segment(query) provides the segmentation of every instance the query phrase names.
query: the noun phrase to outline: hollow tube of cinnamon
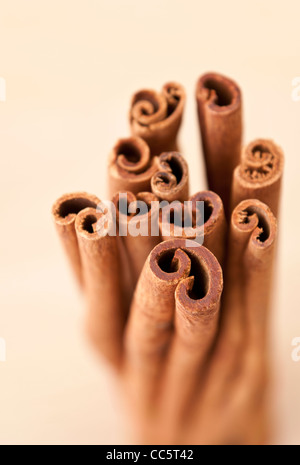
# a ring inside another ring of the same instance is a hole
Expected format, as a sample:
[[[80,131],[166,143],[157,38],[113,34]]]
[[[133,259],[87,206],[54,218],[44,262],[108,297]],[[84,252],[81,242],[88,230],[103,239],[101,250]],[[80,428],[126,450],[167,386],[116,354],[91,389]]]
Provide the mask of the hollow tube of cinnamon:
[[[222,199],[226,215],[229,216],[231,186],[233,170],[238,164],[240,160],[242,137],[242,97],[240,87],[232,80],[219,74],[210,72],[200,77],[197,83],[196,90],[196,95],[199,123],[201,134],[203,150],[205,161],[208,184],[209,189],[217,193]]]
[[[180,225],[173,221],[171,214],[164,215],[164,209],[159,219],[161,236],[163,240],[167,240],[171,238],[183,238],[192,240],[198,238],[202,238],[204,246],[214,254],[222,266],[224,262],[226,234],[227,234],[227,227],[222,200],[217,194],[211,191],[201,191],[190,197],[191,207],[191,215],[192,227],[186,227],[181,223]],[[203,210],[204,218],[200,218],[200,224],[195,223],[195,219],[197,208],[197,202],[203,202],[204,206]],[[181,220],[185,220],[185,211],[181,216]],[[180,213],[184,210],[183,206]]]
[[[189,183],[188,166],[183,156],[176,152],[163,152],[157,159],[157,171],[153,175],[151,179],[151,188],[153,193],[161,200],[165,200],[169,202],[176,200],[183,202],[183,201],[188,199],[189,195]]]
[[[251,426],[247,419],[257,406],[258,399],[263,398],[267,384],[267,362],[266,345],[273,270],[275,257],[277,233],[277,221],[268,206],[255,199],[248,199],[240,203],[232,213],[229,236],[229,251],[227,259],[219,336],[210,367],[204,397],[200,398],[199,410],[195,406],[196,423],[193,427],[201,434],[209,430],[208,422],[200,419],[213,418],[212,410],[218,413],[218,432],[215,423],[213,433],[220,443],[228,442],[228,434],[238,442],[243,442],[243,437],[248,435]],[[262,404],[260,410],[264,409]]]
[[[218,353],[222,357],[218,360],[229,360],[236,357],[236,354],[241,354],[245,345],[251,342],[251,347],[259,348],[263,354],[266,338],[268,310],[270,303],[272,280],[277,232],[277,224],[276,219],[267,205],[255,199],[250,199],[241,202],[233,211],[230,226],[228,252],[225,279],[226,277],[222,306],[221,334]],[[228,365],[223,364],[223,370]],[[219,377],[221,373],[219,368]]]
[[[153,175],[157,170],[156,162],[156,158],[151,158],[149,146],[147,144],[144,140],[138,137],[131,137],[129,138],[119,139],[111,151],[108,162],[108,180],[109,198],[111,198],[119,191],[129,191],[135,194],[142,192],[151,190],[151,186],[150,182]]]
[[[158,224],[158,199],[152,192],[139,192],[136,196],[130,192],[123,192],[117,194],[112,198],[116,209],[116,217],[119,229],[120,238],[123,243],[127,253],[128,266],[131,270],[134,288],[146,260],[149,254],[156,245],[161,242]],[[126,204],[120,209],[120,199],[125,193]],[[142,210],[144,206],[146,211]],[[142,206],[139,202],[143,202]],[[138,214],[137,209],[140,210]]]
[[[79,246],[88,309],[87,322],[87,330],[90,338],[96,347],[107,360],[116,367],[119,367],[122,359],[122,338],[125,321],[125,314],[119,258],[116,236],[108,234],[102,234],[99,228],[101,219],[104,219],[103,213],[93,208],[87,208],[78,213],[75,223],[75,227]]]
[[[200,246],[200,268],[198,262],[194,262],[194,266],[199,267],[195,275],[201,278],[196,287],[193,282],[193,278],[189,277],[178,285],[175,292],[176,307],[175,318],[175,331],[167,361],[164,376],[163,387],[159,405],[159,410],[161,418],[160,424],[164,432],[164,441],[177,444],[180,438],[176,437],[179,428],[188,418],[188,413],[193,404],[206,363],[216,337],[219,317],[220,303],[223,286],[222,270],[214,255],[205,248]]]
[[[150,148],[152,156],[157,155],[165,151],[174,151],[178,150],[177,141],[177,135],[181,124],[186,97],[184,88],[179,84],[175,82],[168,82],[163,87],[161,93],[151,90],[141,90],[135,93],[131,100],[129,118],[131,131],[132,135],[142,137],[148,144]]]
[[[232,209],[243,200],[251,198],[255,198],[267,204],[275,216],[278,217],[281,186],[284,163],[284,156],[280,147],[276,145],[273,141],[264,139],[256,139],[243,148],[241,162],[234,170],[231,197],[231,205]]]
[[[173,332],[174,313],[176,308],[176,331],[178,326],[179,335],[185,342],[193,334],[191,345],[195,342],[197,335],[202,334],[201,350],[205,351],[212,340],[216,325],[219,304],[222,288],[222,271],[215,257],[205,248],[192,241],[187,241],[183,239],[177,239],[160,243],[153,250],[148,257],[137,285],[132,304],[129,321],[126,331],[125,345],[126,349],[125,376],[130,392],[134,394],[134,409],[142,415],[155,415],[155,404],[159,391],[162,374]],[[192,346],[188,346],[188,354]]]
[[[80,257],[77,238],[75,230],[75,223],[76,215],[83,209],[90,207],[96,208],[96,207],[100,201],[96,196],[83,192],[76,192],[74,193],[69,193],[62,196],[55,202],[52,208],[52,215],[56,228],[58,234],[75,275],[78,282],[81,287],[83,286],[83,282]]]
[[[247,337],[252,337],[255,341],[257,346],[265,343],[266,329],[266,321],[270,301],[277,232],[277,221],[270,209],[266,204],[255,199],[241,201],[232,214],[229,237],[229,253],[226,274],[226,279],[228,283],[224,291],[224,297],[222,311],[233,313],[235,307],[242,313],[245,319],[245,326],[247,333]]]

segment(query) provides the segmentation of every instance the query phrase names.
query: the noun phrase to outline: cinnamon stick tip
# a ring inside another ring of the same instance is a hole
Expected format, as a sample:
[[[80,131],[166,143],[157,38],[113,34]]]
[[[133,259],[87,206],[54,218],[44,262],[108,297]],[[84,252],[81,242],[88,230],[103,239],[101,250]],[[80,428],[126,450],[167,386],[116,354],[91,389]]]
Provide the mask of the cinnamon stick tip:
[[[171,190],[179,190],[183,184],[188,183],[188,166],[186,161],[182,155],[178,152],[164,152],[160,154],[157,160],[158,170],[151,178],[151,187],[153,192],[159,197],[159,192],[162,192]]]
[[[198,79],[196,87],[196,99],[204,103],[205,101],[214,111],[223,113],[228,111],[232,112],[236,109],[240,108],[242,99],[241,89],[235,81],[225,76],[215,72],[209,72],[204,74]]]
[[[75,227],[77,234],[78,234],[87,239],[91,240],[100,239],[97,231],[97,225],[98,221],[104,214],[94,208],[85,208],[79,212],[76,218],[75,223]]]
[[[185,308],[192,312],[199,312],[200,307],[202,312],[209,314],[220,299],[223,287],[223,276],[221,267],[216,258],[209,250],[193,241],[188,241],[189,247],[186,246],[187,241],[183,239],[174,239],[160,243],[153,249],[148,258],[152,273],[159,279],[172,283],[178,281],[179,284],[176,289],[176,295]]]
[[[232,214],[231,220],[233,228],[247,234],[251,233],[251,240],[256,247],[262,248],[266,248],[274,244],[277,234],[277,220],[269,207],[262,202],[256,199],[248,199],[239,203],[235,208]]]
[[[284,156],[282,148],[276,144],[273,140],[267,139],[262,139],[258,138],[245,145],[242,150],[241,163],[234,169],[234,178],[237,178],[241,180],[245,186],[256,187],[266,186],[275,182],[282,176],[284,165]]]
[[[202,191],[198,192],[191,197],[190,200],[192,203],[193,210],[196,206],[196,202],[200,201],[204,202],[204,218],[205,230],[206,234],[212,229],[214,228],[216,223],[225,217],[224,209],[222,200],[219,195],[212,191],[208,190],[206,191]]]
[[[100,200],[95,196],[86,192],[82,192],[68,193],[63,195],[57,199],[54,203],[52,207],[52,216],[54,220],[57,225],[66,225],[70,224],[75,221],[76,216],[81,210],[85,208],[90,207],[96,208]]]
[[[148,164],[150,157],[150,149],[147,143],[141,138],[137,136],[130,136],[132,137],[118,139],[113,148],[108,159],[108,164],[111,165],[117,161],[119,165],[128,171],[132,170],[135,171],[137,170],[137,165],[141,170]]]

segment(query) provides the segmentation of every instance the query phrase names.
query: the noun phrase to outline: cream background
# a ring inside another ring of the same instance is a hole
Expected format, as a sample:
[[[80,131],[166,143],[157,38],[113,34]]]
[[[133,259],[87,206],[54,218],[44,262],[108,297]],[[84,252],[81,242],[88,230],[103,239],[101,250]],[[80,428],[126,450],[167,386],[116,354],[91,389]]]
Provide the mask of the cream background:
[[[67,267],[51,221],[50,211],[52,202],[63,193],[74,190],[86,190],[104,198],[105,192],[106,157],[117,138],[128,134],[127,115],[130,96],[136,90],[143,87],[159,89],[167,80],[178,80],[187,88],[188,100],[180,136],[183,152],[189,162],[192,192],[204,188],[203,167],[200,157],[194,94],[196,78],[205,71],[216,70],[234,78],[242,86],[244,97],[245,142],[257,137],[272,137],[284,148],[286,160],[280,238],[280,265],[274,301],[272,350],[277,386],[273,400],[278,418],[277,443],[300,443],[300,364],[291,360],[291,339],[300,335],[299,292],[300,264],[300,222],[298,212],[300,153],[299,125],[300,103],[291,100],[292,79],[300,74],[299,2],[295,1],[171,1],[31,0],[0,0],[0,75],[6,79],[7,101],[0,104],[0,185],[1,211],[0,274],[0,336],[6,339],[8,360],[0,365],[0,443],[85,443],[119,443],[127,440],[118,420],[121,415],[112,390],[108,370],[95,358],[82,333],[83,303]]]

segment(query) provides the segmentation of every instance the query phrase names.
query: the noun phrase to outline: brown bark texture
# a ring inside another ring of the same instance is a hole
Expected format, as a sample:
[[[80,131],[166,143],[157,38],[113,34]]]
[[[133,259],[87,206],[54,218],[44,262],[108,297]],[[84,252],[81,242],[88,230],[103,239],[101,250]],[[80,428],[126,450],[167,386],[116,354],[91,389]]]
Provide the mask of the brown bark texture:
[[[83,281],[81,261],[75,229],[75,222],[77,214],[83,209],[90,207],[96,207],[100,201],[96,196],[83,192],[76,192],[74,193],[70,193],[63,195],[53,204],[52,211],[52,215],[56,228],[57,232],[74,273],[77,281],[81,288],[83,286]]]
[[[107,234],[104,228],[106,220],[103,214],[94,208],[86,208],[77,215],[75,226],[79,247],[82,266],[82,272],[85,285],[85,294],[88,312],[87,317],[87,329],[91,340],[102,355],[115,367],[120,367],[123,354],[123,343],[122,338],[126,315],[124,298],[122,290],[122,278],[117,240],[117,236]]]
[[[190,197],[188,204],[182,205],[175,204],[173,214],[170,208],[163,209],[160,215],[160,230],[163,241],[172,238],[184,238],[190,240],[196,240],[201,245],[203,245],[211,251],[216,257],[222,266],[224,262],[226,241],[227,227],[222,200],[218,195],[211,191],[201,191]],[[200,210],[198,202],[202,202]],[[176,215],[176,208],[178,212]],[[183,223],[186,222],[187,226]]]
[[[239,86],[232,80],[222,75],[215,73],[207,73],[200,77],[197,83],[196,90],[196,97],[203,152],[205,160],[206,171],[209,189],[217,193],[222,199],[226,215],[229,216],[231,184],[233,171],[240,161],[242,137],[242,95]]]
[[[156,162],[156,158],[151,158],[150,149],[146,142],[139,137],[131,137],[129,138],[119,139],[111,151],[108,162],[108,188],[109,198],[111,198],[119,191],[130,191],[135,194],[142,192],[151,190],[151,178],[157,170]]]
[[[189,194],[189,181],[188,166],[183,156],[176,152],[164,152],[158,157],[156,162],[157,170],[153,175],[151,179],[151,188],[153,193],[161,200],[165,200],[169,202],[176,200],[183,202],[184,200],[188,200]]]
[[[284,157],[282,149],[271,140],[261,139],[256,139],[243,148],[241,162],[234,170],[231,199],[231,205],[232,209],[243,200],[251,198],[256,198],[269,206],[273,214],[277,217],[279,212],[279,207],[284,161]]]

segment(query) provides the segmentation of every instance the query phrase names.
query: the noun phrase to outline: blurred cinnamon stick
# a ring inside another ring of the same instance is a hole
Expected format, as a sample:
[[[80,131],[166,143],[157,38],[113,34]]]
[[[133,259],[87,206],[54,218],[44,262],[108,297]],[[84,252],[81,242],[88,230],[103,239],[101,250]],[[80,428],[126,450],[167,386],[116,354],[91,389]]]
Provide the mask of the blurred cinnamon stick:
[[[147,422],[151,425],[151,416],[156,415],[155,405],[159,392],[163,369],[173,333],[174,316],[176,307],[176,324],[178,328],[178,344],[182,346],[182,351],[179,355],[179,373],[185,363],[188,371],[189,360],[194,367],[195,356],[199,359],[207,349],[214,336],[216,325],[219,301],[222,289],[222,274],[221,269],[215,257],[206,249],[190,240],[188,248],[186,241],[181,238],[160,243],[153,250],[148,257],[137,285],[132,304],[126,334],[125,345],[126,349],[125,376],[130,393],[134,393],[134,410],[147,417]],[[197,340],[196,333],[203,336],[197,341],[201,345],[196,352],[192,342],[186,344],[191,332]],[[190,355],[194,351],[194,356]]]
[[[232,214],[229,237],[228,254],[226,273],[226,283],[223,300],[222,311],[225,316],[227,312],[232,315],[238,312],[240,316],[244,321],[244,327],[248,335],[255,342],[256,346],[264,347],[266,340],[267,319],[270,302],[277,233],[277,221],[270,209],[267,205],[255,199],[241,201]]]
[[[196,96],[198,111],[198,116],[209,189],[217,193],[222,199],[226,215],[229,215],[230,201],[230,194],[233,170],[238,165],[241,153],[242,133],[242,97],[240,88],[234,81],[226,77],[216,73],[207,73],[200,77],[197,83],[196,90]]]
[[[148,144],[150,148],[152,156],[167,151],[178,151],[177,140],[177,135],[181,124],[186,97],[184,89],[180,84],[173,82],[168,82],[163,87],[161,93],[151,90],[141,90],[135,93],[132,98],[129,118],[131,131],[132,135],[142,137]]]
[[[153,175],[157,170],[156,159],[151,157],[149,147],[145,141],[138,137],[129,137],[131,138],[119,139],[111,151],[108,162],[108,182],[109,196],[110,200],[118,191],[129,191],[135,194],[142,192],[151,190],[151,186],[150,182]]]
[[[280,147],[276,145],[273,141],[264,139],[256,139],[243,148],[241,162],[234,170],[231,199],[231,207],[232,209],[243,200],[251,198],[255,198],[267,204],[275,216],[278,216],[283,169],[284,165],[284,156]]]
[[[122,337],[126,314],[124,306],[121,271],[116,236],[107,234],[102,235],[98,224],[100,220],[104,218],[102,213],[93,208],[86,208],[77,215],[75,225],[81,258],[83,276],[85,284],[85,291],[88,309],[87,324],[87,328],[90,338],[101,353],[113,366],[119,367],[122,359]]]
[[[188,413],[193,404],[200,382],[217,334],[221,295],[223,286],[223,280],[221,267],[213,254],[203,246],[193,248],[187,247],[184,252],[189,256],[192,266],[190,276],[178,284],[175,293],[176,309],[175,313],[174,334],[169,354],[167,359],[163,385],[163,393],[161,397],[159,406],[162,429],[165,433],[165,441],[173,443],[180,443],[180,438],[176,436],[180,425],[188,419]]]
[[[78,243],[75,228],[76,215],[83,209],[90,207],[96,208],[97,204],[101,201],[96,196],[83,192],[76,192],[63,195],[55,202],[52,208],[52,215],[56,228],[58,234],[75,275],[77,281],[82,288],[83,286],[83,280],[80,253],[79,255]]]
[[[191,427],[189,440],[193,441],[197,437],[192,432],[197,430],[204,443],[232,444],[259,443],[265,436],[263,415],[267,398],[266,391],[268,384],[268,361],[267,352],[268,320],[271,298],[272,279],[276,248],[277,230],[277,222],[269,207],[256,199],[250,199],[240,203],[232,213],[229,236],[229,248],[226,268],[219,337],[211,362],[204,394],[200,397],[198,407],[194,409],[195,421]],[[217,424],[212,420],[218,416]]]

